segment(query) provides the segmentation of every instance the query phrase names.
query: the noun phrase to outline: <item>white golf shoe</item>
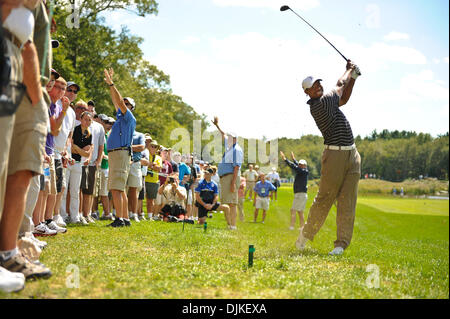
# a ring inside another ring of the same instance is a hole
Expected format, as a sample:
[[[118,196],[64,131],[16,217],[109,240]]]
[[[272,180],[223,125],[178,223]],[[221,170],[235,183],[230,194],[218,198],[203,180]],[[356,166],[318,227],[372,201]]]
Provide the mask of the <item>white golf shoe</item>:
[[[342,247],[336,247],[328,254],[333,256],[342,255],[344,251],[344,249]]]

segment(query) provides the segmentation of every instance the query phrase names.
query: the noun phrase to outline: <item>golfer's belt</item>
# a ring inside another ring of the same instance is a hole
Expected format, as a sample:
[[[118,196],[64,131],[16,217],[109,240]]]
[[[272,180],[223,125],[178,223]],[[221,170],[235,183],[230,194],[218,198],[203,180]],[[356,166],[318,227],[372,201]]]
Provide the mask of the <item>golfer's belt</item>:
[[[324,145],[325,147],[325,149],[334,150],[352,150],[356,148],[356,145],[354,144],[350,146],[340,146],[328,145]]]

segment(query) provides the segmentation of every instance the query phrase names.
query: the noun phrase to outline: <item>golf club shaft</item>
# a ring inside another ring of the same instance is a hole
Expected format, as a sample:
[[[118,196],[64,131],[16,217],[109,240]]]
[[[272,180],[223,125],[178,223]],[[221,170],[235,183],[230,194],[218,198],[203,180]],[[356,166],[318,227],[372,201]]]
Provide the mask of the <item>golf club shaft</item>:
[[[333,44],[327,39],[317,30],[309,23],[299,15],[293,10],[289,7],[289,11],[290,10],[301,19],[306,23],[315,31],[331,45],[347,62],[348,60]]]

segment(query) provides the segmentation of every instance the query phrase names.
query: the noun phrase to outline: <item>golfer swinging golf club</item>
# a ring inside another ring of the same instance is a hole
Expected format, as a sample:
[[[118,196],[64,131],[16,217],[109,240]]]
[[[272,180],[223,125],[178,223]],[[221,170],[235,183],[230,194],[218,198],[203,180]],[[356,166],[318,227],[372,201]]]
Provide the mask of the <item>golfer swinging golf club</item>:
[[[351,95],[356,78],[361,74],[358,67],[348,60],[345,73],[338,81],[335,89],[324,95],[320,79],[310,76],[303,80],[302,85],[304,92],[311,98],[308,102],[311,114],[323,136],[325,147],[322,157],[321,165],[321,177],[319,190],[310,209],[307,221],[296,242],[296,248],[303,250],[308,240],[312,240],[324,223],[332,205],[337,198],[337,239],[334,243],[334,248],[329,255],[341,255],[349,245],[352,238],[354,224],[358,185],[360,174],[361,159],[354,143],[354,137],[349,123],[340,108],[347,103]]]

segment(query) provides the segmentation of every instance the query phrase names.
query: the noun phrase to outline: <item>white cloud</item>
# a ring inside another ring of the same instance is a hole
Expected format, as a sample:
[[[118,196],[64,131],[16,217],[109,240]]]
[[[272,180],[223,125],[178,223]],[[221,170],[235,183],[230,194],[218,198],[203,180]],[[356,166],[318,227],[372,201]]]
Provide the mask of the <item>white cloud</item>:
[[[293,9],[309,10],[317,7],[320,5],[319,0],[258,0],[213,0],[213,3],[219,6],[226,7],[230,6],[239,7],[262,8],[269,8],[278,10],[282,5],[289,5]]]
[[[181,42],[181,43],[186,44],[195,44],[200,42],[201,41],[199,37],[192,36],[188,36],[184,38]]]
[[[201,43],[206,44],[201,54],[178,50],[162,50],[150,60],[171,76],[171,82],[174,93],[181,96],[200,113],[206,113],[210,119],[215,114],[221,118],[225,129],[231,130],[242,136],[260,138],[264,135],[269,138],[284,136],[297,137],[306,134],[320,134],[310,114],[306,103],[308,99],[301,90],[300,83],[307,75],[317,75],[324,79],[323,85],[326,90],[332,88],[345,69],[345,63],[323,39],[315,37],[308,42],[267,37],[259,33],[233,34],[223,38],[211,38]],[[373,43],[367,47],[349,42],[344,38],[331,34],[330,39],[343,52],[351,52],[363,73],[354,90],[351,103],[343,109],[351,124],[355,134],[367,135],[374,129],[414,129],[413,125],[423,128],[433,122],[432,114],[426,109],[431,101],[442,110],[448,103],[448,83],[438,81],[430,70],[404,75],[391,71],[399,65],[423,65],[428,61],[423,54],[414,48],[383,43]],[[439,125],[434,125],[438,133],[442,133],[442,127],[448,127],[448,119],[439,118]],[[394,85],[385,84],[386,79]]]
[[[405,40],[411,39],[410,38],[409,34],[393,31],[388,34],[384,36],[384,40],[387,41]]]

